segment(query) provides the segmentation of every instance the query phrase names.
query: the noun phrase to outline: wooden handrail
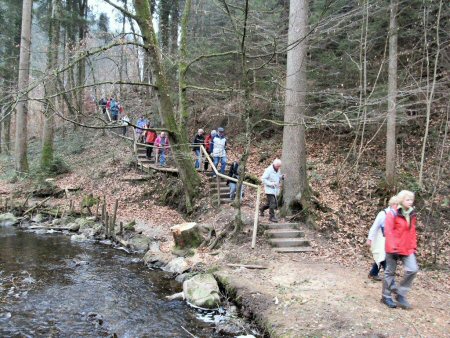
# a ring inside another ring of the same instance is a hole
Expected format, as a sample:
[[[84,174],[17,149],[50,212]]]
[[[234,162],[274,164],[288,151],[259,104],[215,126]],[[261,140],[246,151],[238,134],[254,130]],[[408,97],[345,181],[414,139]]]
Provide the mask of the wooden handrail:
[[[243,180],[242,184],[257,190],[256,195],[256,200],[254,214],[254,220],[252,237],[251,248],[254,249],[256,244],[256,240],[258,227],[259,217],[259,208],[260,204],[261,186],[257,185],[244,181]],[[221,178],[237,183],[240,181],[232,177],[223,174],[219,172],[210,157],[204,146],[200,144],[201,153],[203,153],[218,179]],[[138,142],[135,133],[135,129],[132,125],[133,131],[133,138],[128,137],[115,133],[119,136],[125,139],[129,140],[133,142],[133,150],[135,155],[137,155],[137,149],[138,145],[148,147],[158,148],[155,146]],[[220,189],[218,189],[218,194],[219,206],[220,204]],[[203,157],[201,156],[200,163],[203,163]],[[191,148],[195,145],[190,145]],[[155,156],[157,161],[157,154],[156,156]]]
[[[247,186],[257,189],[257,192],[254,215],[254,219],[251,248],[254,249],[256,244],[256,239],[258,226],[259,216],[259,209],[260,201],[261,187],[258,185],[243,181],[242,183]],[[233,182],[238,183],[238,180],[229,176],[222,174],[218,171],[206,150],[203,145],[200,145],[200,149],[204,154],[214,172],[217,177],[221,177],[228,180]],[[218,194],[220,197],[220,192],[218,189]]]

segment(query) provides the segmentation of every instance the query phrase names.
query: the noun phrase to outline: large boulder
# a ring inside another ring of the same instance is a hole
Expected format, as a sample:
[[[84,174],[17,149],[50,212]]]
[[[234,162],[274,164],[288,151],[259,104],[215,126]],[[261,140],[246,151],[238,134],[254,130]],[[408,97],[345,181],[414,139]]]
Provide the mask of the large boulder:
[[[203,242],[203,238],[200,232],[199,228],[195,222],[188,223],[184,223],[176,225],[170,228],[175,242],[175,245],[179,248],[183,249],[184,248],[195,248],[199,246]]]
[[[146,252],[149,248],[150,242],[151,244],[151,239],[144,235],[137,235],[127,240],[128,244],[133,251],[142,252]]]
[[[220,302],[219,287],[213,275],[209,274],[198,274],[192,278],[187,280],[183,283],[183,292],[187,301],[191,304],[198,307],[212,309],[216,308],[220,306]]]
[[[170,253],[165,253],[158,250],[159,251],[156,251],[151,249],[146,252],[143,258],[144,264],[153,268],[160,268],[165,265],[171,260],[172,256]]]
[[[181,274],[189,269],[189,265],[183,257],[178,257],[173,259],[165,266],[161,269],[167,272],[178,274]]]
[[[19,221],[18,220],[12,213],[3,213],[5,214],[0,214],[0,226],[10,226],[15,224]]]

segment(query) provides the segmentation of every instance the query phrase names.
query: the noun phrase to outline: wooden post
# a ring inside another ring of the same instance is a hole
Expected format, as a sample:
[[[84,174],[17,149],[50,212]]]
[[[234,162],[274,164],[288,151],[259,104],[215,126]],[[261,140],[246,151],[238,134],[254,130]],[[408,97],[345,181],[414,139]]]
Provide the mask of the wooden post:
[[[259,220],[259,215],[260,195],[260,191],[261,189],[258,185],[257,192],[257,197],[255,207],[254,222],[253,231],[252,242],[251,246],[253,250],[254,249],[256,244],[256,240],[258,224]]]
[[[119,225],[120,227],[120,235],[123,235],[123,222],[122,221],[118,224],[121,224]]]
[[[118,206],[118,199],[116,199],[114,208],[113,212],[112,221],[113,228],[115,225],[116,217]]]
[[[113,240],[115,240],[115,226],[113,220],[114,219],[111,219],[110,226],[110,235]]]
[[[72,200],[70,200],[69,207],[69,214],[71,215],[73,212],[73,204]]]
[[[83,215],[83,198],[80,202],[80,215]]]
[[[5,200],[5,212],[9,211],[8,210],[8,197],[6,197]]]
[[[220,178],[217,174],[216,179],[216,183],[218,198],[218,207],[220,207],[221,200],[220,193],[221,193],[220,190]]]
[[[133,128],[133,151],[135,156],[137,156],[137,146],[136,131],[134,127]]]

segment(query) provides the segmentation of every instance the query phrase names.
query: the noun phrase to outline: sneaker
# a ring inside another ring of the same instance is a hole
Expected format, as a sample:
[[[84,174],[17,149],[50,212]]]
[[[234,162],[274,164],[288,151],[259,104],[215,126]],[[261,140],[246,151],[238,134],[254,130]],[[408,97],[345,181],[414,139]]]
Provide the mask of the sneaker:
[[[397,293],[396,299],[398,306],[403,309],[411,309],[411,304],[407,301],[406,297],[402,296],[398,294]]]
[[[382,278],[378,275],[375,276],[370,274],[369,273],[368,278],[374,281],[382,281]]]
[[[269,221],[274,223],[278,223],[278,219],[274,216],[271,216],[269,219]]]
[[[396,308],[397,306],[394,301],[390,298],[382,297],[380,301],[384,304],[390,308]]]

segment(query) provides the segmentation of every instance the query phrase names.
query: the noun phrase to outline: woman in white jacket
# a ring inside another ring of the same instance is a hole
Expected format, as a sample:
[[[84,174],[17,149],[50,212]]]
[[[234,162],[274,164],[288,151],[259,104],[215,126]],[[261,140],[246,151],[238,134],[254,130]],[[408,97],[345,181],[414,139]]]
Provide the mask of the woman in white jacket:
[[[386,216],[388,212],[392,212],[392,207],[395,207],[397,204],[397,196],[393,196],[389,201],[389,206],[385,209],[379,212],[374,222],[369,231],[368,238],[366,243],[371,249],[373,256],[375,262],[374,262],[370,271],[367,277],[376,281],[382,281],[382,279],[379,275],[379,271],[382,266],[384,270],[386,266],[385,256],[386,258],[385,247],[384,224],[385,224]]]

